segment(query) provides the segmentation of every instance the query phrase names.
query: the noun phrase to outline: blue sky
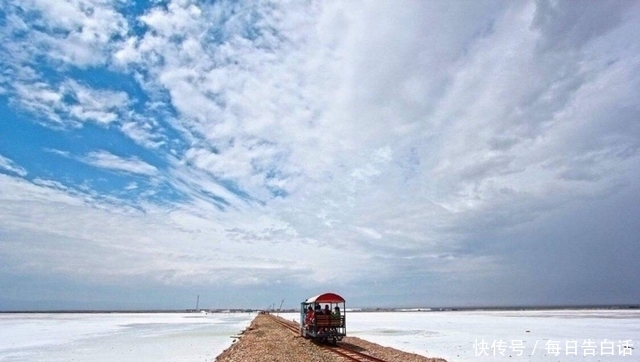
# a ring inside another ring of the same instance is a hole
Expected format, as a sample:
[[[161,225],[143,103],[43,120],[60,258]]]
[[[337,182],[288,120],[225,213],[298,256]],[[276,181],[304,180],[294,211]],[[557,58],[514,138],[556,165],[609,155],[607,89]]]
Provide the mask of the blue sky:
[[[203,307],[264,307],[284,299],[286,308],[323,291],[335,291],[357,306],[431,306],[621,304],[638,303],[640,288],[634,279],[640,273],[640,42],[640,4],[629,1],[596,2],[510,1],[457,2],[263,1],[0,0],[0,303],[0,310],[80,308],[191,308],[198,294]]]

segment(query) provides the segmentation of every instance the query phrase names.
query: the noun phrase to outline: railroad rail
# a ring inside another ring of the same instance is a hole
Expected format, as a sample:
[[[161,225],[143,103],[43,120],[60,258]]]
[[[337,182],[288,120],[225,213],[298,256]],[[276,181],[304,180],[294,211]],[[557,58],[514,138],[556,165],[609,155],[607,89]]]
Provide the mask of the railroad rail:
[[[330,345],[316,344],[320,347],[339,355],[352,361],[361,362],[386,362],[385,360],[360,352],[352,348],[348,347],[343,344],[332,346],[334,345]],[[269,315],[276,323],[289,330],[293,332],[294,334],[299,335],[299,324],[292,322],[286,321],[273,315]]]

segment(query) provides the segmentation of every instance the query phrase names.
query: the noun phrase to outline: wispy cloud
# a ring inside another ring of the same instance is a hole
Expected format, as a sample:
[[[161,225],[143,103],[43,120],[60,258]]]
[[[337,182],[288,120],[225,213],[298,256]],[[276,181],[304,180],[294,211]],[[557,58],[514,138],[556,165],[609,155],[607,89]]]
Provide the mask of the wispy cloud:
[[[16,164],[11,160],[1,155],[0,156],[0,169],[2,169],[11,173],[16,174],[23,177],[27,175],[27,171],[23,168]]]
[[[43,82],[27,83],[19,83],[15,85],[16,92],[19,97],[18,101],[25,108],[43,116],[45,120],[53,121],[60,126],[70,125],[77,126],[79,122],[95,122],[99,124],[108,124],[116,120],[126,107],[129,101],[126,93],[94,89],[81,85],[74,81],[68,81],[56,86],[52,86]]]
[[[110,170],[124,172],[141,175],[152,176],[158,174],[158,169],[155,167],[135,157],[128,158],[124,158],[117,156],[105,151],[94,151],[82,158],[83,161],[93,166]]]

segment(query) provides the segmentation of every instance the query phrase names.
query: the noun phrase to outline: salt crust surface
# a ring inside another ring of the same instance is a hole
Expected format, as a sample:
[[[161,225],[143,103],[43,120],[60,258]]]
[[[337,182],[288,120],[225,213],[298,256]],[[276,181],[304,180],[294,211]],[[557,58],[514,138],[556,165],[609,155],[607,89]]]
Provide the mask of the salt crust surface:
[[[640,354],[640,310],[567,310],[565,311],[445,312],[347,313],[348,335],[420,355],[442,357],[451,362],[464,361],[508,360],[515,361],[635,361]],[[211,361],[232,344],[231,336],[245,329],[255,317],[255,313],[223,314],[113,314],[0,314],[0,362],[77,361],[106,362],[133,361],[176,362]],[[512,340],[523,340],[526,344],[525,354],[521,356],[491,356],[476,356],[475,342],[484,339],[489,346],[493,341],[502,340],[508,345]],[[595,357],[567,356],[564,349],[566,341],[577,340],[579,347],[587,338],[599,345],[606,340],[615,342],[615,355],[603,355],[599,349]],[[559,357],[547,354],[544,345],[550,341],[558,341],[562,349]],[[626,356],[620,355],[618,349],[619,341],[630,340],[633,347]],[[299,314],[280,314],[287,320],[298,320]],[[531,355],[536,340],[538,344],[536,351]]]

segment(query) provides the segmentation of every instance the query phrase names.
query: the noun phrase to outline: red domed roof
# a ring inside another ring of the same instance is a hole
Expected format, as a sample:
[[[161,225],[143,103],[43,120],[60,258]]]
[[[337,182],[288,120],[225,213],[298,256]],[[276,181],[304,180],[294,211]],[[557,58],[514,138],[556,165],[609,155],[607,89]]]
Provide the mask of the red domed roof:
[[[346,301],[342,297],[336,294],[332,293],[325,293],[310,298],[305,301],[305,303],[343,303]]]

